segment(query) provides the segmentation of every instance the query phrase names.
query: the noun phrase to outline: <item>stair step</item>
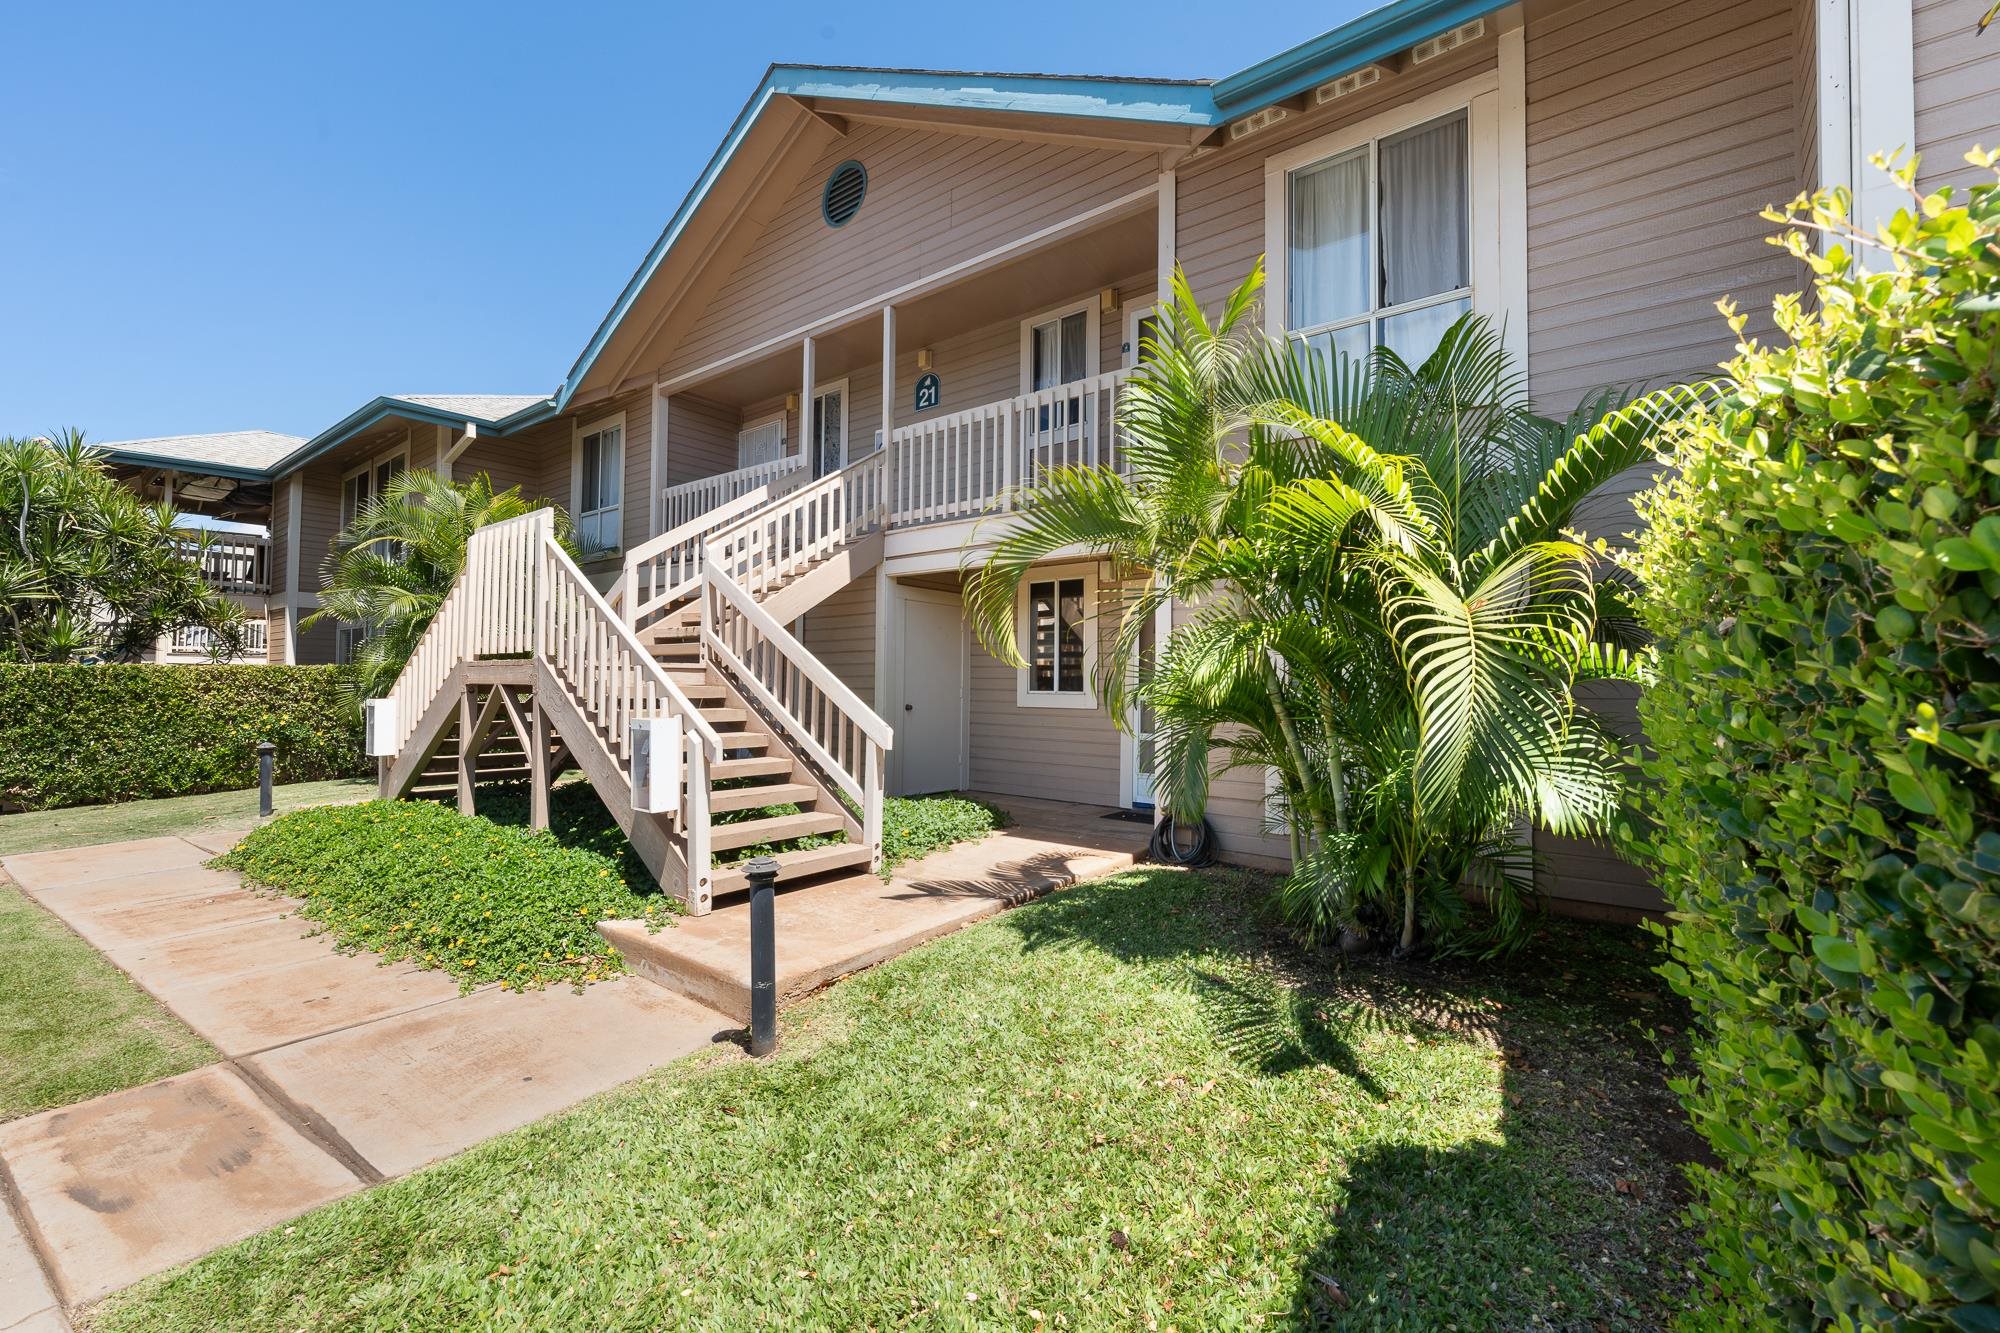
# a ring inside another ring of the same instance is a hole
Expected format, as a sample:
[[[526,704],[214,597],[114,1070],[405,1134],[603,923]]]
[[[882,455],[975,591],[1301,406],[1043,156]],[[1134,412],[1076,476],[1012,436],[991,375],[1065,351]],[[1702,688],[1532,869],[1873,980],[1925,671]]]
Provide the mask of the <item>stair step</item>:
[[[699,660],[701,653],[701,645],[697,639],[675,639],[655,638],[650,645],[653,655],[664,662],[671,660],[676,661]]]
[[[844,826],[843,816],[833,812],[805,812],[714,825],[709,833],[711,850],[719,852],[760,844],[776,843],[814,834],[836,832]]]
[[[777,883],[781,889],[796,881],[853,866],[865,866],[873,859],[870,850],[858,844],[846,843],[798,851],[782,852],[775,855],[780,867]],[[718,894],[747,889],[749,880],[739,866],[715,867],[712,877],[712,893]]]
[[[725,707],[704,707],[697,710],[703,719],[718,729],[741,727],[749,720],[749,712],[744,709]]]
[[[709,766],[709,772],[712,780],[766,776],[790,776],[792,769],[792,759],[786,755],[719,760]]]
[[[762,751],[767,750],[771,744],[771,738],[762,732],[731,731],[721,733],[722,746],[725,751],[741,750]]]
[[[698,704],[704,702],[720,702],[727,697],[721,685],[702,680],[691,679],[686,681],[676,679],[674,682],[689,700]]]
[[[800,783],[779,783],[712,791],[708,805],[713,813],[786,804],[806,806],[816,803],[820,793],[814,786]]]

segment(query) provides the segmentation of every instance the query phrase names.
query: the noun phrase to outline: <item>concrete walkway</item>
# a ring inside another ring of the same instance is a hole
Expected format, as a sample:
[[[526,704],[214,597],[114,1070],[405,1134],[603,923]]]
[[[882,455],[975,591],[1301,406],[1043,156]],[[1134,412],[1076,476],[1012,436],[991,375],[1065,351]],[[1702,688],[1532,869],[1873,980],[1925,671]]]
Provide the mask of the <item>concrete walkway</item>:
[[[334,1200],[555,1112],[733,1033],[747,1013],[747,907],[740,901],[658,933],[604,926],[639,974],[588,987],[521,994],[487,988],[465,996],[442,974],[338,952],[294,913],[295,901],[246,889],[234,875],[201,864],[235,841],[219,832],[0,858],[10,876],[223,1053],[219,1064],[0,1126],[0,1330],[66,1327],[62,1312]],[[1147,826],[1103,817],[1105,810],[1009,797],[985,797],[1013,815],[1013,828],[905,866],[889,881],[861,875],[780,894],[777,915],[781,990],[788,999],[1053,888],[1127,867],[1143,852]]]
[[[489,988],[464,995],[442,974],[336,953],[326,939],[308,937],[289,900],[246,890],[233,875],[200,864],[229,845],[230,837],[202,835],[7,857],[0,863],[22,888],[96,946],[224,1055],[221,1063],[0,1126],[0,1291],[0,1329],[63,1327],[61,1312],[341,1197],[533,1121],[709,1044],[734,1025],[720,1014],[636,978],[522,995]]]

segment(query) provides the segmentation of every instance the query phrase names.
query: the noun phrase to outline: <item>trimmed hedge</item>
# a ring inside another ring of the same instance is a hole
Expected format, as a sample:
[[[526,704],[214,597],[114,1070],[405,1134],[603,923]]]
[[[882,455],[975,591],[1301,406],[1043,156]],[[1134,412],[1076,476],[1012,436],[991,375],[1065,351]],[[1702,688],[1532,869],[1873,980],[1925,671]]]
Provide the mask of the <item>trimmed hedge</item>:
[[[1674,1083],[1721,1166],[1696,1172],[1716,1291],[1706,1326],[2000,1328],[2000,753],[2000,191],[1982,185],[1966,201],[1934,195],[1893,222],[1894,272],[1859,276],[1838,243],[1820,257],[1794,232],[1789,248],[1818,273],[1816,306],[1778,302],[1786,347],[1746,347],[1730,368],[1730,396],[1667,451],[1676,474],[1641,501],[1643,616],[1658,640],[1658,676],[1639,709],[1653,747],[1650,858],[1674,907],[1668,981],[1692,1002],[1694,1075]],[[1800,221],[1841,233],[1836,201],[1822,196]]]
[[[267,739],[277,744],[277,781],[295,782],[364,775],[373,770],[362,751],[360,723],[347,668],[323,666],[149,665],[0,665],[0,806],[33,810],[251,788],[257,784],[256,744]]]

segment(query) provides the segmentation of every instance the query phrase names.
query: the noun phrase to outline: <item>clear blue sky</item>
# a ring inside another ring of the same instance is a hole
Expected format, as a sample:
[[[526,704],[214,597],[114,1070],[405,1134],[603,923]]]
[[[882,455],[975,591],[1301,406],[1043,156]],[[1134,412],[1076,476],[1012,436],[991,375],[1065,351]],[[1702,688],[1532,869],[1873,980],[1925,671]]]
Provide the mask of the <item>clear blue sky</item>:
[[[14,6],[4,26],[10,97],[0,121],[0,436],[77,425],[98,441],[256,427],[310,436],[380,392],[549,392],[561,378],[771,61],[1218,78],[1370,8],[1379,0],[1274,0],[1249,7],[1180,0],[1131,6],[1040,0],[990,4],[826,6],[751,0],[635,4],[213,4],[54,4]]]

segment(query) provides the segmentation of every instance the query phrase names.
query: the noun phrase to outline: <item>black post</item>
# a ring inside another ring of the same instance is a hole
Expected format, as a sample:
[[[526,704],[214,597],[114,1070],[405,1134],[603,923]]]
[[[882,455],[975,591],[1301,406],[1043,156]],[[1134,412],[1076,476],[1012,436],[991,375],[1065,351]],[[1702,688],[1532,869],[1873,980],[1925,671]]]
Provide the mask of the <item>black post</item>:
[[[259,804],[260,817],[269,818],[273,813],[273,789],[275,745],[267,740],[257,746],[260,791]]]
[[[750,939],[751,959],[750,1054],[761,1057],[772,1053],[777,1047],[774,888],[780,866],[774,858],[760,856],[742,865],[750,885]]]

